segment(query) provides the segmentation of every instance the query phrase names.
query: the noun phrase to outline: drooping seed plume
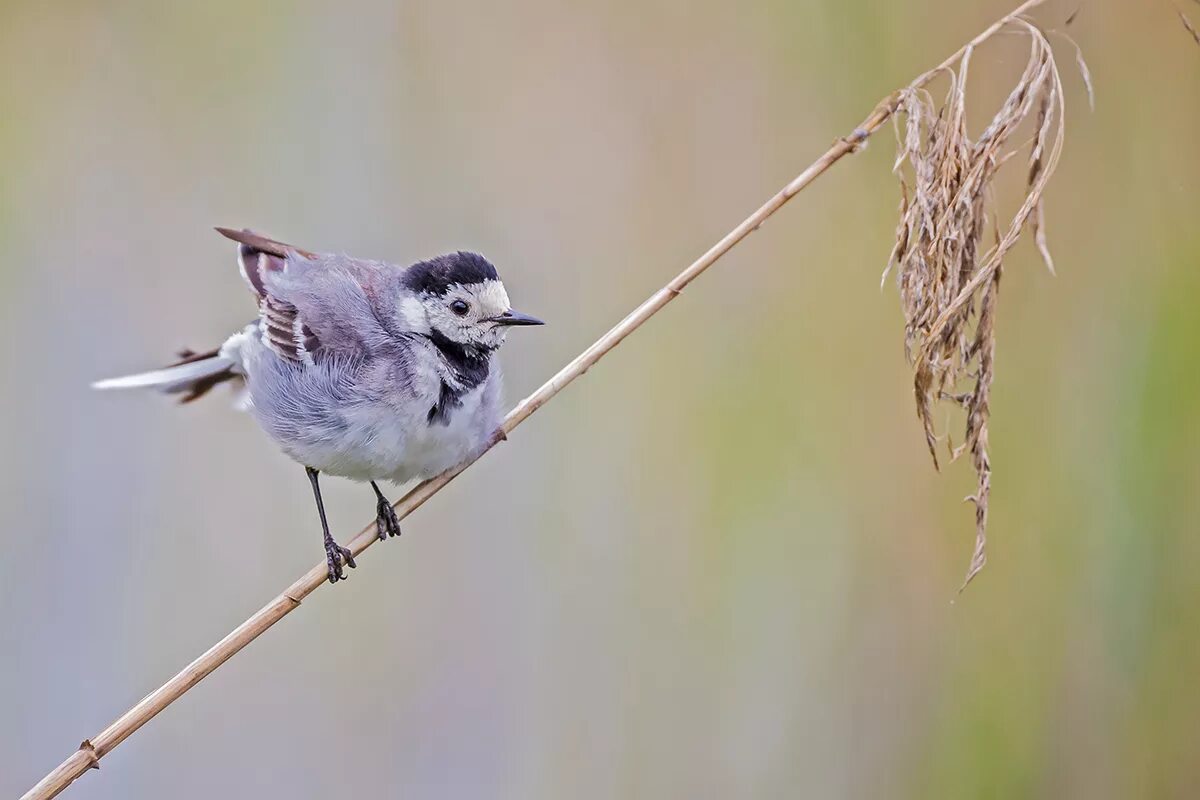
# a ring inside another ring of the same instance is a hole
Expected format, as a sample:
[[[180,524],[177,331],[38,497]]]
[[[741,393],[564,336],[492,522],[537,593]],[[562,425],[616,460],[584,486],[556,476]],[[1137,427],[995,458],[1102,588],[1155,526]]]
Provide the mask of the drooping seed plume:
[[[940,108],[926,87],[934,74],[926,74],[899,92],[895,118],[898,154],[894,167],[901,189],[900,219],[887,270],[894,269],[905,318],[905,351],[914,369],[914,389],[917,411],[935,467],[939,467],[938,442],[945,438],[950,462],[968,453],[978,478],[975,493],[968,498],[975,505],[976,541],[963,588],[986,563],[986,534],[991,477],[988,443],[989,402],[994,373],[996,307],[1004,257],[1027,227],[1049,271],[1055,270],[1046,239],[1042,195],[1059,159],[1063,142],[1063,90],[1053,51],[1044,31],[1020,16],[1007,23],[1028,36],[1031,50],[1023,73],[989,123],[976,139],[971,139],[966,124],[967,80],[974,48],[967,47],[957,62],[941,70],[951,85]],[[1028,175],[1023,201],[1002,232],[994,184],[998,172],[1028,145]],[[962,443],[954,445],[949,433],[936,433],[934,410],[943,402],[963,407],[966,417]],[[1090,93],[1090,79],[1083,65],[1081,69]]]

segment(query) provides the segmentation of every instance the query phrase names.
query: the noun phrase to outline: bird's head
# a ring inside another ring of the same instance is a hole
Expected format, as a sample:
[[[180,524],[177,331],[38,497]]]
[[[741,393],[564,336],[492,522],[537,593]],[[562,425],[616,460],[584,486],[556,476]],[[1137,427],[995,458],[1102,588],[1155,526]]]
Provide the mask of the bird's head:
[[[511,309],[508,296],[494,266],[482,256],[471,252],[460,251],[413,264],[404,272],[404,287],[412,293],[401,301],[399,312],[406,328],[441,336],[459,345],[494,351],[503,343],[508,329],[513,326],[542,325],[542,321]]]

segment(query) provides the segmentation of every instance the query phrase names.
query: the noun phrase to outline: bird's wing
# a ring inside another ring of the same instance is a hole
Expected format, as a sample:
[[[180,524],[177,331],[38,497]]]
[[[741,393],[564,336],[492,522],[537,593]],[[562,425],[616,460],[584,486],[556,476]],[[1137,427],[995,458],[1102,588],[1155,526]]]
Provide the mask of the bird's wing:
[[[270,273],[283,273],[287,268],[289,255],[294,254],[306,259],[313,259],[317,255],[248,230],[239,231],[225,228],[216,228],[218,232],[239,244],[238,260],[242,275],[257,298],[264,343],[281,358],[297,363],[311,364],[321,348],[321,342],[304,320],[297,306],[271,292]]]
[[[215,230],[227,238],[258,251],[270,254],[282,258],[286,258],[289,252],[295,252],[309,259],[315,258],[317,254],[270,238],[262,234],[247,229],[237,230],[216,226]]]

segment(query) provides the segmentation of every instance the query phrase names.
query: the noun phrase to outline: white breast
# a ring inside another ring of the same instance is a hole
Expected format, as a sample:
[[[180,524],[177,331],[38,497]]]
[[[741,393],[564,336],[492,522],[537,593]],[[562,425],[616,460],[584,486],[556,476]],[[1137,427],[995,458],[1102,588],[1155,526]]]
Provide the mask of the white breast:
[[[461,397],[462,405],[451,412],[446,424],[439,423],[420,425],[409,435],[402,464],[388,476],[390,480],[402,483],[414,477],[430,477],[461,463],[476,453],[490,432],[487,425],[490,414],[485,405],[486,382]]]
[[[431,477],[466,460],[475,453],[485,439],[483,398],[485,386],[480,386],[463,396],[461,405],[450,414],[448,424],[430,423],[424,418],[403,418],[394,408],[379,404],[363,404],[342,411],[347,424],[336,431],[328,431],[317,440],[281,442],[292,457],[327,474],[358,480],[386,480],[403,483],[415,478]]]
[[[472,458],[490,438],[500,421],[500,369],[494,361],[488,378],[479,386],[462,395],[459,403],[436,421],[430,422],[430,406],[437,401],[441,378],[436,370],[416,371],[415,376],[425,379],[420,386],[409,385],[409,392],[397,392],[385,402],[365,398],[380,395],[362,390],[355,382],[361,379],[362,371],[340,372],[336,361],[299,368],[279,362],[262,347],[252,347],[252,354],[262,356],[245,361],[255,417],[287,454],[297,461],[327,474],[358,480],[390,480],[401,484],[415,478],[430,477]]]

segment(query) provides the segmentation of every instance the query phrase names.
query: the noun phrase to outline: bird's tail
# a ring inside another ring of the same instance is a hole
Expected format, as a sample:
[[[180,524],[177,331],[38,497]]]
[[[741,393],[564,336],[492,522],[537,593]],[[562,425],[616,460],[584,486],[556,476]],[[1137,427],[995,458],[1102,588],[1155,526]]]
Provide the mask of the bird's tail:
[[[186,403],[201,397],[217,385],[229,381],[241,381],[243,377],[238,360],[224,348],[201,353],[186,351],[181,352],[179,361],[160,369],[97,381],[91,385],[97,390],[144,388],[151,389],[167,394],[183,394],[179,402]]]

